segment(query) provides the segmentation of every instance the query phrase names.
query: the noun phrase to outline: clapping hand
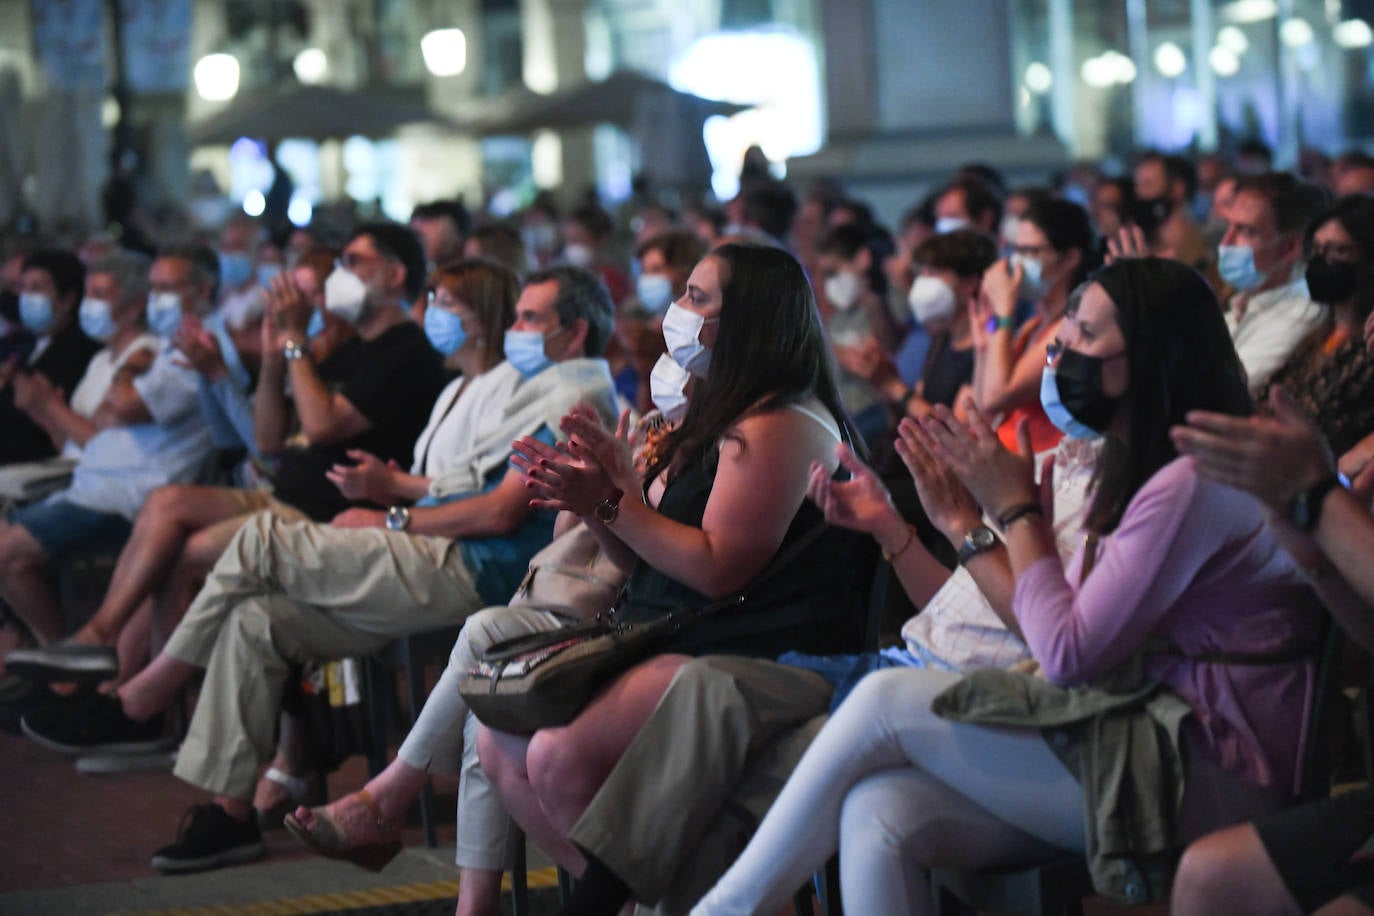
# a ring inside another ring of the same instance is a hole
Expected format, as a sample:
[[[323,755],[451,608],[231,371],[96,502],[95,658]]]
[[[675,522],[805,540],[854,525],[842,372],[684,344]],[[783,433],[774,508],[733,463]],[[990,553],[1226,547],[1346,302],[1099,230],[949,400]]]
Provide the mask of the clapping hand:
[[[560,422],[560,428],[569,438],[562,448],[565,453],[577,458],[589,458],[602,468],[615,487],[625,492],[633,492],[639,488],[641,481],[634,467],[633,452],[630,429],[630,413],[627,409],[621,413],[614,434],[604,426],[600,416],[589,404],[582,403],[575,406]]]
[[[268,288],[268,313],[278,333],[276,338],[268,349],[280,349],[290,339],[302,344],[306,339],[312,307],[295,282],[289,271],[283,271],[273,277]]]
[[[179,365],[191,368],[211,381],[215,381],[224,376],[227,370],[218,342],[213,334],[204,328],[201,323],[188,317],[184,320],[172,338],[172,343],[181,356],[174,361]]]
[[[944,405],[938,405],[920,424],[927,436],[922,442],[931,454],[955,474],[990,517],[997,518],[1014,506],[1038,502],[1034,476],[1034,459],[1028,425],[1024,419],[1017,427],[1018,451],[1014,453],[1003,447],[994,431],[976,407],[970,407],[968,423],[960,423]]]
[[[1144,231],[1138,226],[1134,224],[1121,226],[1115,237],[1107,240],[1108,253],[1105,260],[1109,264],[1117,260],[1146,257],[1150,255],[1150,250]]]
[[[842,443],[836,446],[836,455],[840,465],[851,473],[848,481],[835,481],[826,467],[817,461],[811,465],[806,494],[821,511],[828,523],[869,534],[880,540],[900,541],[900,534],[890,534],[905,531],[906,524],[893,505],[889,491],[875,473],[853,453],[849,446]]]
[[[981,518],[977,501],[951,470],[935,457],[933,444],[930,437],[914,419],[904,418],[898,426],[898,437],[894,444],[897,452],[912,477],[922,504],[932,524],[953,543],[961,542],[965,535],[980,524]]]
[[[531,496],[530,507],[569,511],[583,518],[590,517],[598,504],[614,495],[618,488],[589,448],[583,448],[576,454],[558,450],[531,436],[525,436],[512,443],[512,463],[524,474],[524,483]]]
[[[18,372],[12,380],[14,406],[31,416],[40,416],[50,403],[66,401],[62,390],[54,387],[45,376],[37,372],[30,373]]]

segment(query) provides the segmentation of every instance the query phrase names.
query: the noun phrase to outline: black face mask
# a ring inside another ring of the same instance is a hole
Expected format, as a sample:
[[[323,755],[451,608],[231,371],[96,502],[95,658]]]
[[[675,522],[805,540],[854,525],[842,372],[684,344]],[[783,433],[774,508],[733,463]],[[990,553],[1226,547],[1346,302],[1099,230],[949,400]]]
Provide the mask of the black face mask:
[[[20,313],[17,295],[8,291],[0,292],[0,316],[10,323],[15,325],[20,324]]]
[[[1323,255],[1318,255],[1309,262],[1305,274],[1310,296],[1314,301],[1330,305],[1347,301],[1355,294],[1358,281],[1355,265],[1344,261],[1331,261]]]
[[[1130,206],[1126,215],[1126,219],[1137,226],[1148,236],[1155,232],[1169,217],[1173,210],[1173,206],[1167,198],[1162,196],[1153,198],[1137,198]]]
[[[1066,348],[1060,353],[1054,372],[1060,402],[1075,420],[1098,433],[1105,432],[1113,417],[1119,399],[1105,395],[1102,390],[1102,371],[1105,360],[1099,357],[1091,356]]]

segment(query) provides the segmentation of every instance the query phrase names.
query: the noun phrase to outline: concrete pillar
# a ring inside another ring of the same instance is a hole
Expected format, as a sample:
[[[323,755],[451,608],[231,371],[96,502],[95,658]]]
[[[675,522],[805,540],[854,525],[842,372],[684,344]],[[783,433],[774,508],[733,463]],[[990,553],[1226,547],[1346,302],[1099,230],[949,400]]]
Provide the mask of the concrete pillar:
[[[587,0],[520,0],[524,47],[524,76],[526,84],[535,91],[547,93],[585,80],[586,35],[584,22]],[[558,137],[558,159],[561,169],[561,184],[555,191],[565,205],[580,198],[586,189],[595,185],[595,163],[593,150],[592,131],[589,127],[560,131]]]

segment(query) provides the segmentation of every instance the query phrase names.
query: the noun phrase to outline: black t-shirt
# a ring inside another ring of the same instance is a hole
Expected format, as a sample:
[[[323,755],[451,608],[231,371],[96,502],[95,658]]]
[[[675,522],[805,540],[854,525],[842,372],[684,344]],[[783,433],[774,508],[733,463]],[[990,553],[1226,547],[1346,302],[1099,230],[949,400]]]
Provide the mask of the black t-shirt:
[[[41,373],[53,386],[62,390],[68,400],[83,376],[89,362],[103,346],[83,333],[73,315],[66,328],[53,335],[47,347],[32,364],[23,366],[20,371]],[[0,395],[0,464],[44,459],[56,455],[56,448],[47,433],[13,404],[13,387],[5,386]],[[27,357],[32,348],[11,351]]]
[[[384,462],[394,459],[403,467],[410,467],[415,441],[427,422],[432,406],[447,380],[440,356],[430,345],[423,331],[414,322],[406,321],[393,326],[371,341],[353,338],[337,347],[318,367],[319,376],[331,392],[340,394],[372,424],[370,429],[344,442],[288,449],[272,460],[274,495],[317,520],[327,520],[352,505],[323,474],[335,463],[350,463],[346,453],[352,448],[371,452]]]
[[[946,333],[938,336],[932,341],[922,373],[923,384],[922,395],[925,401],[932,405],[941,404],[951,408],[961,387],[971,382],[974,365],[974,351],[972,347],[957,349],[952,346],[950,336]]]

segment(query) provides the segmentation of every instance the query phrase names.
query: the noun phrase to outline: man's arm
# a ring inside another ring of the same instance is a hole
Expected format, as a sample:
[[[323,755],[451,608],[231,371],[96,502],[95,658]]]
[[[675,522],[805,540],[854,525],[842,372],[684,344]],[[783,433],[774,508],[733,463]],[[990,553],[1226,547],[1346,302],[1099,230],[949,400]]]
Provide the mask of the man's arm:
[[[431,507],[419,507],[411,509],[411,521],[407,530],[411,533],[456,539],[482,537],[501,537],[514,533],[530,515],[529,492],[523,484],[522,475],[514,469],[508,469],[500,483],[489,492]]]

